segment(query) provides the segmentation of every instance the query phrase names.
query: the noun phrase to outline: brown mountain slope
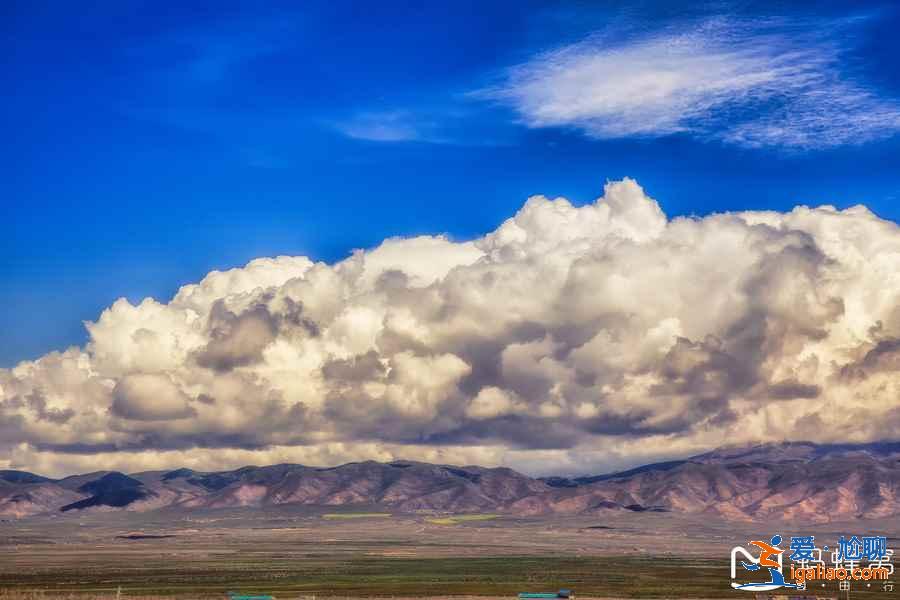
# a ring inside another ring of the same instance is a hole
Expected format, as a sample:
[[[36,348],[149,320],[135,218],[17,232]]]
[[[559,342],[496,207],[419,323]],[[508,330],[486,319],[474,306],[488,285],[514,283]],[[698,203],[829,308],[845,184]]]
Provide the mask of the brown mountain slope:
[[[151,510],[168,507],[190,510],[281,505],[334,506],[379,506],[395,512],[504,512],[522,516],[559,514],[572,515],[609,511],[701,513],[728,519],[787,518],[818,521],[900,514],[900,444],[876,444],[861,446],[822,446],[798,443],[720,449],[683,460],[648,465],[624,472],[588,477],[535,479],[506,468],[460,467],[403,461],[384,464],[370,461],[325,468],[288,464],[245,468],[221,472],[199,472],[187,469],[130,474],[100,472],[54,480],[16,471],[0,471],[0,515],[8,517],[87,510]]]
[[[59,485],[50,479],[19,471],[0,471],[0,516],[17,518],[54,511],[60,507],[80,499],[83,495],[71,491]]]
[[[577,480],[554,480],[550,482],[559,490],[547,495],[523,499],[510,509],[531,514],[586,512],[621,506],[637,510],[665,510],[677,512],[706,513],[733,519],[784,518],[824,521],[847,518],[888,516],[900,512],[900,445],[844,446],[818,446],[810,444],[780,444],[743,448],[718,450],[678,462],[646,467],[623,473]]]

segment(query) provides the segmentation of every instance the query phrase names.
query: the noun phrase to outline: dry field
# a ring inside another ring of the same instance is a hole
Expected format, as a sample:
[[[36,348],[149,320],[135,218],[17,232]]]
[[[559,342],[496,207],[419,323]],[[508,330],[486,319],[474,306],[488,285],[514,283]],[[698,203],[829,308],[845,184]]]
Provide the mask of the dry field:
[[[118,590],[126,598],[225,598],[225,592],[270,593],[281,599],[315,596],[317,600],[370,597],[423,598],[478,596],[512,599],[518,591],[552,591],[564,587],[575,589],[580,597],[713,598],[734,596],[729,587],[728,554],[732,546],[778,532],[785,536],[814,534],[820,539],[836,540],[840,535],[888,534],[897,548],[898,522],[865,522],[796,528],[783,524],[736,524],[663,514],[619,515],[558,519],[515,519],[503,516],[451,518],[445,515],[390,515],[363,510],[337,518],[334,513],[282,510],[260,511],[227,510],[188,515],[171,512],[140,514],[121,512],[0,523],[0,600],[37,600],[55,598],[115,598]],[[897,595],[860,588],[854,588],[853,598],[886,598]]]

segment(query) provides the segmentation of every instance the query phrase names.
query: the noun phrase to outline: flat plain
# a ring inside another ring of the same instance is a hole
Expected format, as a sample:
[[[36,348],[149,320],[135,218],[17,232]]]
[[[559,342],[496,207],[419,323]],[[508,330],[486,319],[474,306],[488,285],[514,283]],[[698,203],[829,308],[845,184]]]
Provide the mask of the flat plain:
[[[890,547],[896,547],[900,523],[895,519],[803,526],[780,523],[729,522],[701,517],[649,513],[550,518],[515,518],[502,515],[393,515],[372,510],[324,511],[284,508],[262,510],[232,509],[185,513],[164,510],[147,513],[108,512],[0,522],[0,600],[70,597],[148,597],[223,598],[226,591],[269,593],[279,598],[315,597],[319,598],[476,596],[511,598],[520,591],[575,590],[580,597],[730,598],[729,549],[773,534],[810,535],[833,542],[841,535],[888,535]],[[881,583],[854,583],[853,597],[889,598],[897,595],[881,590]],[[831,584],[819,593],[836,593],[836,584]]]

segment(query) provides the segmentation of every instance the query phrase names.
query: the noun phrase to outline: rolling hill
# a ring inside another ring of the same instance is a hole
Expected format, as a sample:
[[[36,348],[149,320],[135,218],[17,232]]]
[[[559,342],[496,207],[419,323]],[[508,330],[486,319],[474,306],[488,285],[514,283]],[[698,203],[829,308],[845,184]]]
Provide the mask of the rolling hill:
[[[821,521],[900,514],[900,442],[859,445],[818,445],[800,442],[719,449],[682,460],[651,464],[621,472],[574,478],[533,478],[507,468],[438,465],[409,461],[352,463],[330,468],[285,464],[212,472],[182,469],[127,474],[103,471],[56,480],[21,471],[0,471],[0,516],[15,518],[46,514],[112,510],[148,511],[167,507],[187,510],[284,505],[333,507],[374,506],[400,513],[432,512],[457,513],[493,511],[521,516],[598,514],[607,511],[699,513],[721,518],[746,520],[779,518]]]

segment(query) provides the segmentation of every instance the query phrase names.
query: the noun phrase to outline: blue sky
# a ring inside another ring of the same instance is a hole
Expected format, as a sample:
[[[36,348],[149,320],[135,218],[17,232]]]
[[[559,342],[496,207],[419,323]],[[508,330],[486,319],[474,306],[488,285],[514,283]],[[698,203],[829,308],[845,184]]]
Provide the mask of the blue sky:
[[[493,230],[532,194],[561,195],[581,204],[600,196],[605,181],[633,176],[670,216],[747,209],[788,209],[797,204],[866,205],[882,217],[900,222],[900,41],[900,11],[890,3],[743,4],[711,3],[674,11],[666,3],[422,2],[268,4],[264,9],[241,3],[194,4],[9,2],[0,7],[3,96],[0,194],[5,216],[0,234],[0,367],[86,340],[83,325],[118,297],[167,299],[181,285],[260,256],[303,254],[330,262],[391,236],[441,232],[462,240]]]

